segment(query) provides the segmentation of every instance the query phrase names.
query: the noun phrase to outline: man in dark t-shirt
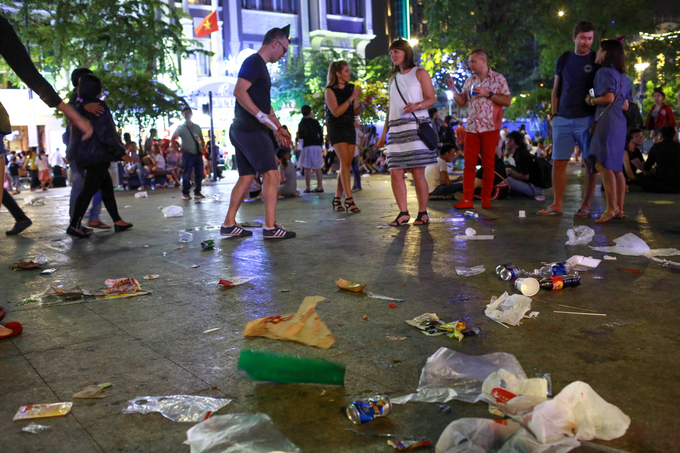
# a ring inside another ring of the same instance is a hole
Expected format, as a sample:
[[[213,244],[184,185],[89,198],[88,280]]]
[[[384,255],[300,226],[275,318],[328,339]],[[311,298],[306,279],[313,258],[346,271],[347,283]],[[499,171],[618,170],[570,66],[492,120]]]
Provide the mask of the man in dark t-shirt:
[[[662,137],[662,141],[653,145],[644,164],[644,169],[645,175],[637,178],[644,191],[660,193],[680,193],[680,143],[675,141],[676,131],[673,126],[663,126],[659,131]],[[656,164],[656,168],[654,173],[651,172]]]
[[[295,237],[295,233],[287,230],[281,225],[277,223],[275,215],[278,185],[280,178],[277,166],[274,145],[268,136],[268,128],[273,131],[284,146],[291,147],[291,137],[287,130],[282,127],[271,106],[270,92],[271,81],[266,64],[276,62],[286,54],[289,44],[289,26],[282,29],[276,28],[269,30],[265,35],[262,46],[256,53],[245,59],[240,69],[234,93],[236,99],[235,117],[229,132],[230,140],[235,149],[235,157],[239,174],[239,178],[232,191],[229,208],[220,234],[224,236],[241,237],[252,236],[252,231],[246,230],[236,222],[236,214],[256,175],[261,174],[263,179],[262,191],[265,207],[265,223],[262,236],[266,239],[283,239]]]
[[[553,204],[538,212],[539,215],[548,215],[561,214],[563,210],[564,195],[566,187],[566,169],[576,143],[583,159],[587,158],[590,139],[588,131],[594,119],[595,108],[586,104],[585,99],[593,85],[596,72],[598,68],[595,62],[595,52],[591,51],[594,35],[594,27],[592,23],[583,21],[575,27],[572,37],[575,46],[573,51],[566,52],[557,59],[554,84],[551,97],[552,103],[553,166],[552,177],[554,192]],[[580,216],[589,215],[591,201],[593,196],[597,173],[584,177],[584,194],[581,207],[575,215]]]

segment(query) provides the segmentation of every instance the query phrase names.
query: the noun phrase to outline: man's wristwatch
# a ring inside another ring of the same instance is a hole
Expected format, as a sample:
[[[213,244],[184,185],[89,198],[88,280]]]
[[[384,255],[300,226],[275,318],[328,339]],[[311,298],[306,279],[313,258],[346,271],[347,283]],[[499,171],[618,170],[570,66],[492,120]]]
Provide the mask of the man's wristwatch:
[[[490,99],[491,99],[491,98],[495,93],[492,91],[491,90],[487,98]]]

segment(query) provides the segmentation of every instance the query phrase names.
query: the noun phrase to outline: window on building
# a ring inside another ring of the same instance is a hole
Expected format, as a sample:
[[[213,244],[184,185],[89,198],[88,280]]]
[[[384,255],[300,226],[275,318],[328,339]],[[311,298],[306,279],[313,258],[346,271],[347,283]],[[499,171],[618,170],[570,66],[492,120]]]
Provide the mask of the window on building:
[[[210,58],[204,54],[197,54],[196,56],[197,72],[198,76],[210,76]]]
[[[241,0],[241,4],[243,9],[289,13],[296,13],[295,6],[296,0]]]
[[[340,15],[355,17],[359,17],[360,13],[359,0],[327,0],[327,14]]]

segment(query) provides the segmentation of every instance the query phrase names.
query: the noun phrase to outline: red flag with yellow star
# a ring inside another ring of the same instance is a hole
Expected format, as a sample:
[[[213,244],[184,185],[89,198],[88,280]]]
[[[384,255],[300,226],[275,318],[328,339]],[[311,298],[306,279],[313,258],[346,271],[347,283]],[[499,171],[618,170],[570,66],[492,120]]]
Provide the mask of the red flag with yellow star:
[[[218,30],[217,17],[217,13],[218,12],[214,11],[204,18],[204,19],[194,31],[197,38],[201,38],[210,34]]]

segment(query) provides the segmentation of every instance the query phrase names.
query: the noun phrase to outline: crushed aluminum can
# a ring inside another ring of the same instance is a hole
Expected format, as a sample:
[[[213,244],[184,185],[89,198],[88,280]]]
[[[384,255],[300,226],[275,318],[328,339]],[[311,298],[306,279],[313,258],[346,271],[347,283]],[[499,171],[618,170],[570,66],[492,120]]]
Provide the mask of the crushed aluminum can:
[[[344,411],[349,420],[354,424],[359,425],[367,422],[379,417],[386,417],[390,415],[392,409],[392,405],[388,397],[384,395],[378,395],[361,400],[353,401],[345,407]]]
[[[200,243],[202,250],[205,250],[214,249],[214,240],[205,240]]]

